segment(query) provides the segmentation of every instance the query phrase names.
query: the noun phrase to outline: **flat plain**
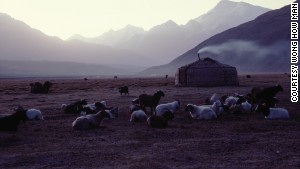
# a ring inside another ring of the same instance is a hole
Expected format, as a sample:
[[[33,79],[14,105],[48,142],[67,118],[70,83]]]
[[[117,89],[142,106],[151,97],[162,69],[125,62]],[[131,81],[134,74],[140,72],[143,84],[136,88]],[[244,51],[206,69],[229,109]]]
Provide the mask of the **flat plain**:
[[[33,121],[21,122],[17,132],[6,132],[0,131],[0,168],[100,168],[163,169],[186,168],[190,169],[205,168],[254,168],[283,168],[296,169],[300,168],[300,104],[290,102],[290,77],[286,74],[269,74],[251,75],[250,79],[243,75],[239,76],[240,86],[204,87],[174,87],[174,78],[90,78],[86,81],[82,78],[44,78],[0,79],[0,115],[11,114],[18,105],[28,108],[36,108],[41,110],[45,119],[44,121]],[[277,94],[279,100],[278,107],[284,107],[290,111],[290,120],[266,120],[263,115],[255,112],[240,115],[232,114],[223,114],[215,120],[203,121],[194,120],[184,110],[187,103],[201,104],[214,93],[231,95],[235,93],[248,94],[253,86],[272,86],[278,84],[283,85],[284,91]],[[131,100],[143,93],[152,94],[158,90],[162,90],[166,94],[159,102],[165,103],[177,100],[181,100],[181,107],[166,129],[155,129],[148,127],[146,123],[129,123],[130,116],[129,107]],[[71,125],[78,115],[64,114],[60,105],[70,103],[84,98],[90,103],[106,100],[109,106],[119,106],[119,117],[114,119],[105,119],[100,128],[84,131],[73,131]],[[49,94],[30,94],[30,83],[38,81],[42,82],[49,80],[54,84]],[[117,88],[125,85],[129,87],[130,96],[120,95]]]

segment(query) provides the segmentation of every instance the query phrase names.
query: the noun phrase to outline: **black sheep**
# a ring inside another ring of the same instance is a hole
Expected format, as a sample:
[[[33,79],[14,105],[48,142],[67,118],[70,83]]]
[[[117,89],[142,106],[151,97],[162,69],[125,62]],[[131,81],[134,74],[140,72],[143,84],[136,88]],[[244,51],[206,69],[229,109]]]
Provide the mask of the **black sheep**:
[[[275,98],[276,95],[279,91],[283,91],[283,89],[281,85],[275,85],[277,86],[262,88],[258,88],[256,87],[251,90],[252,98],[253,96],[252,104],[261,104],[265,103],[268,107],[273,107],[278,101],[279,100]]]
[[[87,105],[87,101],[85,100],[82,100],[75,102],[66,106],[64,109],[64,113],[69,114],[80,114],[82,110],[83,112],[84,110],[83,106],[86,105]]]
[[[25,122],[27,119],[26,112],[22,111],[18,111],[13,114],[7,116],[1,117],[0,118],[0,130],[3,131],[16,131],[18,130],[18,126],[21,120]]]
[[[168,125],[168,121],[173,119],[174,118],[174,114],[170,111],[166,111],[162,116],[153,115],[148,118],[147,121],[147,122],[150,127],[157,128],[166,128]]]
[[[155,109],[158,104],[160,100],[160,98],[165,96],[163,92],[160,90],[155,93],[153,94],[155,95],[141,94],[139,97],[139,102],[140,106],[145,112],[147,111],[145,111],[146,107],[150,107],[151,108],[151,112],[152,114],[154,109],[156,115],[156,111]]]
[[[119,91],[121,95],[124,93],[126,94],[124,95],[129,95],[129,90],[127,86],[122,86],[124,87],[119,87]]]

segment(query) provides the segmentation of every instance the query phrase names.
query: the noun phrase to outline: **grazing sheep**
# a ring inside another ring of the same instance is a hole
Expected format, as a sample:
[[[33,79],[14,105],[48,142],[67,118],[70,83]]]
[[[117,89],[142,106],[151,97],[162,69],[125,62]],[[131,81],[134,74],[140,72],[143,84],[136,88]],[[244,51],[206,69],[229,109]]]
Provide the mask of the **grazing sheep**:
[[[144,111],[142,110],[135,110],[137,111],[133,111],[131,115],[130,122],[144,122],[146,121],[148,117]]]
[[[72,124],[72,128],[75,130],[85,130],[94,128],[98,128],[99,127],[101,123],[104,118],[110,118],[110,114],[105,111],[101,111],[96,114],[92,114],[84,116],[81,116],[77,118],[76,119]]]
[[[122,86],[124,87],[120,87],[118,88],[121,95],[124,93],[126,94],[124,95],[129,95],[129,90],[127,86]]]
[[[180,101],[174,101],[169,103],[163,104],[161,104],[156,107],[156,114],[160,116],[162,116],[164,112],[169,111],[170,111],[174,114],[175,112],[179,110],[180,106]]]
[[[185,109],[185,112],[189,112],[192,118],[201,120],[202,119],[206,120],[213,119],[217,118],[217,116],[215,112],[212,108],[213,107],[205,106],[207,105],[202,106],[198,106],[193,104],[188,104]]]
[[[174,116],[172,112],[170,111],[166,111],[162,116],[152,115],[147,119],[148,126],[155,128],[166,128],[168,125],[168,120],[174,119],[173,118]]]
[[[27,120],[44,120],[44,119],[40,110],[34,109],[29,109],[27,110],[20,106],[19,105],[16,109],[16,112],[23,113],[25,113],[27,117]]]
[[[33,93],[41,93],[45,94],[49,93],[50,87],[54,84],[48,81],[45,81],[47,82],[43,82],[45,83],[43,84],[39,82],[31,83],[30,82],[31,90],[30,92]]]
[[[27,120],[27,116],[25,112],[23,111],[18,111],[13,114],[2,117],[0,117],[0,130],[3,131],[16,131],[18,130],[18,126],[21,120],[24,122]]]
[[[139,103],[142,109],[145,111],[146,107],[150,107],[151,108],[151,112],[152,114],[154,109],[156,115],[156,111],[155,108],[158,104],[160,100],[160,98],[165,96],[163,92],[160,90],[155,93],[153,94],[155,95],[141,94],[139,97]]]
[[[65,106],[62,105],[62,108],[64,108],[64,113],[69,114],[79,114],[83,111],[84,107],[84,105],[87,105],[87,101],[85,100],[81,100],[76,102],[75,102]]]
[[[267,105],[263,104],[259,104],[256,109],[257,112],[262,112],[264,115],[266,119],[289,119],[289,113],[287,109],[283,108],[269,108]]]

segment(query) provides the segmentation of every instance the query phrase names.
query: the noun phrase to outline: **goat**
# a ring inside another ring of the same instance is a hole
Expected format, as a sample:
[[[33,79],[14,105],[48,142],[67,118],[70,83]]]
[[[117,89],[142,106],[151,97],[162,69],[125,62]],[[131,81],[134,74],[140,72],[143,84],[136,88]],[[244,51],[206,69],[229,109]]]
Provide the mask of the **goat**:
[[[160,100],[160,98],[165,96],[163,92],[160,90],[155,93],[153,94],[155,95],[141,94],[139,97],[139,103],[142,109],[145,111],[146,107],[150,107],[151,108],[151,112],[152,114],[154,109],[156,115],[156,111],[155,108],[158,104]]]
[[[122,86],[124,87],[120,87],[118,88],[121,95],[124,93],[125,95],[129,95],[129,90],[127,86]]]
[[[2,117],[0,117],[0,130],[3,131],[12,131],[16,132],[18,130],[18,126],[21,120],[24,122],[27,120],[27,117],[25,112],[23,111],[18,111],[13,114]]]

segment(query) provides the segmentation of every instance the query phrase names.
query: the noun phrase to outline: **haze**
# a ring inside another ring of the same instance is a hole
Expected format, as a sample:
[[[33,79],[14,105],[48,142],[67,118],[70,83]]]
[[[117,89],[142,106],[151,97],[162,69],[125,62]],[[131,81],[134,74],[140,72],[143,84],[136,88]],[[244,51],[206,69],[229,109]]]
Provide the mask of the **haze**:
[[[86,1],[82,0],[46,0],[42,1],[38,0],[0,0],[0,12],[5,13],[13,17],[26,23],[32,27],[41,31],[50,36],[57,36],[63,39],[66,39],[75,34],[79,34],[88,37],[96,37],[111,29],[117,30],[122,28],[129,24],[143,28],[147,30],[154,26],[165,22],[168,20],[172,20],[178,24],[186,24],[189,20],[197,17],[205,13],[218,3],[221,0],[211,0],[207,1],[201,0],[148,0],[90,0]],[[245,2],[272,9],[276,9],[293,2],[293,0],[245,0]]]

